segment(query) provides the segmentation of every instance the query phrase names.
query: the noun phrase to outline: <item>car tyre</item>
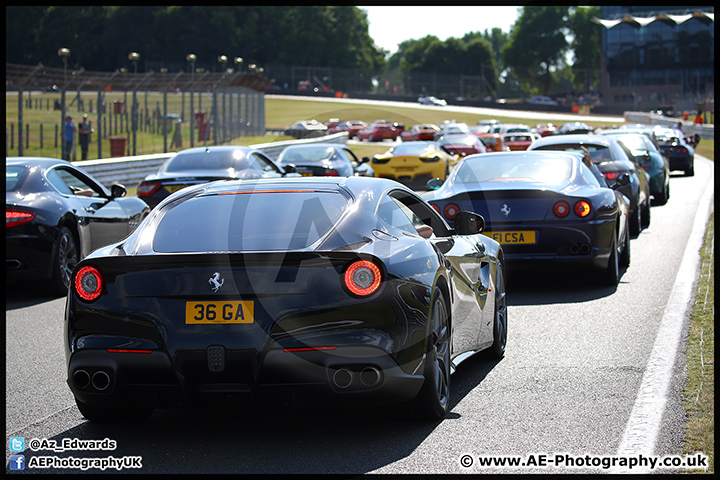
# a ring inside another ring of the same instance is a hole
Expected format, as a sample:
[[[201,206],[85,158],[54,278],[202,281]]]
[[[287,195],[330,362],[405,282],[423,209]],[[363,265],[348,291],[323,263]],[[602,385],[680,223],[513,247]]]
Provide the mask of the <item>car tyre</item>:
[[[686,177],[687,176],[694,176],[694,160],[691,164],[690,168],[689,168],[684,171]]]
[[[642,212],[641,219],[641,225],[642,229],[646,229],[649,228],[651,220],[651,216],[650,203],[648,200],[644,206],[641,211]]]
[[[641,229],[642,222],[641,221],[641,208],[639,204],[638,204],[635,209],[631,214],[630,222],[629,224],[631,236],[635,238],[639,236]]]
[[[66,295],[69,287],[72,272],[79,261],[79,249],[75,237],[68,227],[62,226],[57,244],[55,257],[53,263],[53,273],[50,282],[50,288],[52,293],[64,296]]]
[[[507,338],[507,302],[505,286],[505,282],[504,267],[502,263],[498,261],[496,273],[495,292],[495,302],[493,320],[494,318],[493,333],[493,342],[488,352],[490,356],[495,359],[499,359],[503,357],[505,353]]]
[[[617,286],[619,279],[619,261],[617,249],[617,240],[615,235],[613,235],[610,251],[610,255],[607,266],[600,278],[603,284],[609,286]]]
[[[145,420],[152,414],[153,408],[120,408],[102,407],[89,405],[75,398],[76,404],[81,414],[88,420],[92,422],[129,422]]]
[[[659,206],[661,205],[665,205],[667,202],[669,198],[669,183],[664,186],[663,192],[655,197],[655,201],[654,204]]]
[[[631,259],[630,240],[630,234],[629,229],[626,225],[625,232],[625,238],[624,247],[620,256],[619,261],[619,265],[626,268],[629,267]]]
[[[448,323],[448,316],[442,295],[438,293],[431,309],[430,324],[430,331],[424,369],[424,382],[419,393],[410,403],[410,415],[417,420],[435,421],[444,418],[449,406],[450,388],[450,329]]]

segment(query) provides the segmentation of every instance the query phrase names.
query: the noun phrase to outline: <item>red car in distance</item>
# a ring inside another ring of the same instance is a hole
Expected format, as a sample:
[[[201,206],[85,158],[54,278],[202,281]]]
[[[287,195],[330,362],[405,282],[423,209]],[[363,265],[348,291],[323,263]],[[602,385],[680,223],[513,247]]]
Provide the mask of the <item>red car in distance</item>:
[[[544,124],[540,124],[536,125],[536,130],[538,134],[539,134],[543,137],[551,135],[557,130],[557,127],[552,123],[542,123]]]
[[[532,134],[512,133],[504,136],[504,140],[506,145],[510,151],[522,151],[526,150],[534,140]]]
[[[418,124],[412,126],[409,130],[401,132],[400,137],[402,141],[432,141],[436,132],[440,130],[439,126],[432,124]]]
[[[335,124],[331,126],[329,124],[327,133],[330,134],[346,131],[348,132],[348,138],[350,139],[358,136],[359,131],[365,129],[368,125],[361,121],[344,121],[340,122],[332,122]]]
[[[387,139],[396,140],[404,129],[403,124],[382,122],[374,122],[358,132],[358,140],[367,140],[371,142]]]
[[[457,154],[463,156],[479,153],[486,153],[488,150],[482,141],[475,134],[452,134],[444,136],[437,142],[452,154]]]

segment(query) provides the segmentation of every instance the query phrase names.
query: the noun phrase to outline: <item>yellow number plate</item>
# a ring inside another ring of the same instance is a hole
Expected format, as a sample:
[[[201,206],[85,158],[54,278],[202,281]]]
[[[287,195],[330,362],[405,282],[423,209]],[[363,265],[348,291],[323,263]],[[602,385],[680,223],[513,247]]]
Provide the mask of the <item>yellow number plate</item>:
[[[411,171],[415,170],[415,167],[395,167],[395,170],[398,171]]]
[[[300,175],[303,176],[313,176],[313,173],[311,172],[300,172]]]
[[[536,244],[536,231],[495,231],[493,232],[482,232],[487,236],[502,244]]]
[[[254,319],[254,305],[252,301],[201,302],[188,301],[186,304],[186,313],[185,324],[242,324],[253,323]]]
[[[181,184],[179,185],[164,185],[165,189],[171,193],[173,193],[189,185]]]

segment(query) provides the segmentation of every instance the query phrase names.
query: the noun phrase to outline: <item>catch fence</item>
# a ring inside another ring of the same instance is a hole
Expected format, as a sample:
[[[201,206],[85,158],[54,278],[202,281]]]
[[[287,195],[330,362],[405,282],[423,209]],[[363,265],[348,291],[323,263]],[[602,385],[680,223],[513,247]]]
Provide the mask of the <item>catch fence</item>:
[[[51,143],[56,149],[64,134],[66,116],[75,109],[79,112],[88,112],[95,130],[93,142],[97,149],[97,158],[103,158],[109,146],[122,144],[124,148],[115,152],[137,154],[138,132],[161,136],[163,153],[178,147],[184,137],[191,147],[197,144],[221,144],[241,136],[256,136],[265,134],[264,92],[272,85],[271,81],[255,72],[242,72],[229,69],[222,72],[160,72],[134,73],[118,70],[114,72],[93,72],[82,69],[72,69],[6,64],[6,94],[17,94],[18,126],[6,127],[6,156],[17,140],[18,156],[23,156],[30,137],[29,125],[43,125],[35,119],[42,110],[57,109],[58,133],[52,132]],[[159,92],[163,97],[151,108],[148,100],[149,92]],[[38,127],[39,142],[44,142],[44,127]],[[144,109],[137,98],[144,94]],[[202,97],[206,98],[206,111],[202,110]],[[186,114],[186,95],[189,109]],[[93,109],[93,100],[87,96],[95,96]],[[68,92],[74,98],[69,101]]]

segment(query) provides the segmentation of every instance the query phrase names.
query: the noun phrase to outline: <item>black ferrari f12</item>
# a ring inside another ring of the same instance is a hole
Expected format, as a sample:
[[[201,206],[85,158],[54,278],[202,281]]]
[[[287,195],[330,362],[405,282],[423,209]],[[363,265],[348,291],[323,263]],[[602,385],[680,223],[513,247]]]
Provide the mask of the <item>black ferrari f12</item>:
[[[440,419],[448,410],[451,372],[460,361],[486,348],[496,357],[505,354],[507,314],[502,246],[481,233],[484,218],[468,211],[456,214],[454,230],[423,199],[399,183],[382,178],[310,178],[219,181],[187,188],[163,200],[129,238],[94,252],[75,267],[66,311],[64,335],[68,384],[84,417],[94,421],[147,415],[155,408],[226,403],[250,407],[271,404],[357,404],[402,403],[413,418]]]

